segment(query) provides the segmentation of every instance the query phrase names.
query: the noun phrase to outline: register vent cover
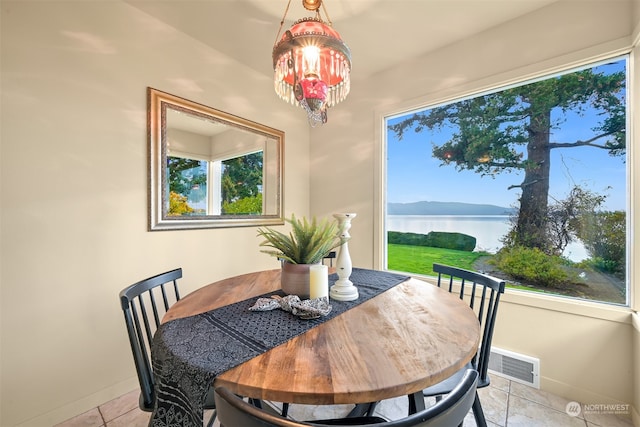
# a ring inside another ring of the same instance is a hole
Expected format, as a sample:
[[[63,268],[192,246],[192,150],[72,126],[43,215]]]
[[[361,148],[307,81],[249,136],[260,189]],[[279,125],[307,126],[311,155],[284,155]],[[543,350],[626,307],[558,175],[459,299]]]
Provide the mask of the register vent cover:
[[[540,363],[539,359],[497,348],[492,346],[490,354],[488,369],[497,375],[524,384],[534,387],[539,389],[539,375]]]

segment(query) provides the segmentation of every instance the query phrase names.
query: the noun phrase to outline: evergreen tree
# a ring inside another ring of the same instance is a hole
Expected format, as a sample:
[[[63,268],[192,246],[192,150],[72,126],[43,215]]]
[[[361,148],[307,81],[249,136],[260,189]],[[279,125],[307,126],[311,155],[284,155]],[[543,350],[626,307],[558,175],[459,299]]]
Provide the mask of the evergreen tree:
[[[232,203],[243,198],[250,197],[254,197],[261,193],[263,177],[263,151],[258,152],[234,158],[223,162],[224,168],[222,176],[222,195],[223,203]]]
[[[450,139],[442,145],[433,147],[433,156],[441,160],[443,165],[452,164],[459,170],[471,170],[484,176],[519,170],[525,171],[523,182],[508,187],[521,189],[519,215],[512,231],[514,245],[540,249],[548,253],[553,251],[548,232],[548,208],[551,150],[584,146],[605,150],[612,156],[622,156],[625,152],[625,72],[605,73],[587,69],[557,77],[446,105],[414,114],[388,128],[401,140],[405,132],[412,129],[416,132],[449,128],[454,130]],[[581,115],[588,111],[595,111],[601,120],[591,129],[593,135],[586,140],[564,141],[552,141],[553,132],[560,129],[565,121],[564,115],[552,121],[554,109]]]

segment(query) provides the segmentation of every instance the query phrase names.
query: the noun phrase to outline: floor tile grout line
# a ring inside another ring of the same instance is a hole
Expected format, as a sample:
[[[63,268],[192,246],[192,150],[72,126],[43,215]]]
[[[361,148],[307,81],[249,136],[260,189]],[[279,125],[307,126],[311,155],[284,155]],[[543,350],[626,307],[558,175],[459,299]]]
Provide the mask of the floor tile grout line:
[[[545,408],[552,411],[562,414],[566,414],[566,411],[561,410],[549,405],[549,404],[542,403],[523,396],[518,395],[514,395],[514,397],[518,397],[517,398],[522,400]],[[577,416],[577,418],[587,421],[585,416]],[[508,399],[510,399],[512,395],[511,391],[508,395]],[[580,405],[582,405],[581,402]]]
[[[105,417],[100,408],[101,405],[97,406],[98,413],[99,413],[102,420],[102,427],[105,427],[107,422],[106,423]]]
[[[504,427],[508,427],[509,411],[509,407],[511,398],[512,382],[513,381],[509,381],[508,384],[507,395],[507,399],[505,412]]]

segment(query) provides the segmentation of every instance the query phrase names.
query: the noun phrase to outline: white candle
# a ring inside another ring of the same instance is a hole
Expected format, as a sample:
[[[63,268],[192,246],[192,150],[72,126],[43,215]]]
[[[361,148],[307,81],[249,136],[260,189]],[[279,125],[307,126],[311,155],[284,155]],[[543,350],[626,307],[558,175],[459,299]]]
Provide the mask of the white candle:
[[[325,265],[319,264],[310,266],[310,297],[311,299],[323,297],[328,297],[328,267]]]

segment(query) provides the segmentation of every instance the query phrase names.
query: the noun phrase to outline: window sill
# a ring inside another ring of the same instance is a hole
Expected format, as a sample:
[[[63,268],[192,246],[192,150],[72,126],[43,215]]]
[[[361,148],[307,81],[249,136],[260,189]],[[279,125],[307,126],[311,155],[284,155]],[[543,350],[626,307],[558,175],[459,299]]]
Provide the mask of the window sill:
[[[628,324],[632,324],[632,317],[633,311],[630,307],[602,302],[598,302],[568,297],[556,296],[507,288],[504,295],[501,298],[502,303],[520,305],[538,309],[552,311],[610,321]],[[435,277],[418,275],[408,273],[413,277],[435,285],[436,281]]]

